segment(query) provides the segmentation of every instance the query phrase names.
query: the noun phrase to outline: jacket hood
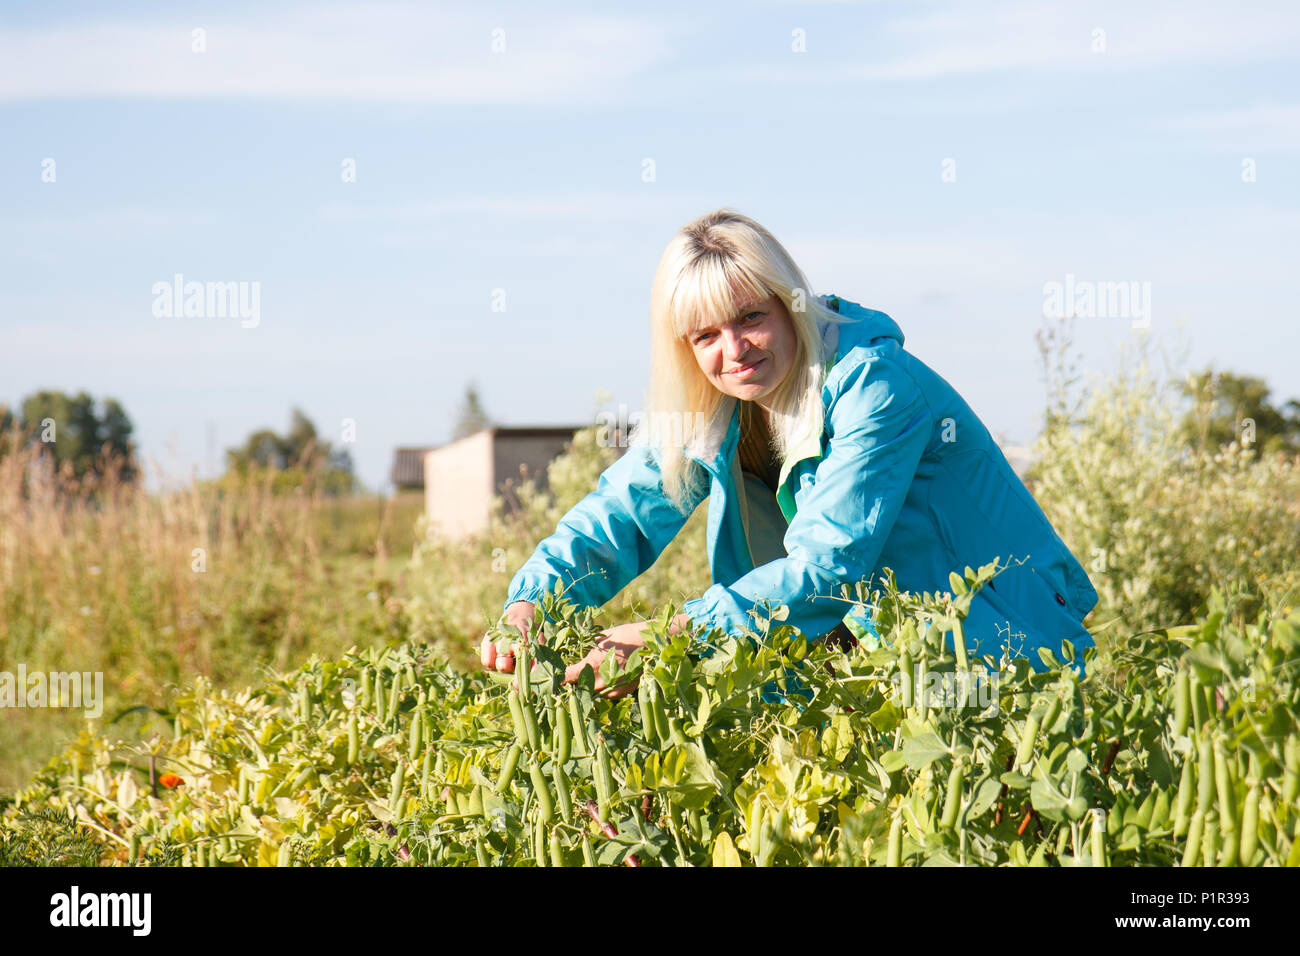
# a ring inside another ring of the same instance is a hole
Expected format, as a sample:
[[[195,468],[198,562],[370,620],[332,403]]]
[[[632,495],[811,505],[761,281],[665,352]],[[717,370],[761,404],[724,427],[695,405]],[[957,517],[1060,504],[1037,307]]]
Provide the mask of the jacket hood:
[[[905,340],[902,330],[890,316],[882,312],[864,307],[858,304],[833,295],[822,297],[827,305],[844,317],[854,321],[840,324],[841,344],[837,357],[841,357],[856,345],[870,346],[881,338],[894,338],[901,348]]]

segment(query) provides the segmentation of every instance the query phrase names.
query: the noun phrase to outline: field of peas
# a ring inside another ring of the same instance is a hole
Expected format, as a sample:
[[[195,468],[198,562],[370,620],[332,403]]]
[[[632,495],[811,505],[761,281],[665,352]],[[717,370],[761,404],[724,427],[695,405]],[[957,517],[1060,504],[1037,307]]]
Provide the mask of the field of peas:
[[[563,683],[564,667],[583,656],[598,634],[591,611],[549,594],[538,607],[541,632],[515,668],[531,679],[458,671],[427,647],[408,643],[322,660],[235,694],[195,682],[169,712],[127,713],[95,735],[84,733],[36,776],[0,819],[0,847],[6,862],[206,866],[934,866],[1300,866],[1300,704],[1295,677],[1300,650],[1300,612],[1268,592],[1255,619],[1242,624],[1216,591],[1203,621],[1113,642],[1114,677],[1080,676],[1071,646],[1057,657],[968,659],[961,624],[972,595],[1000,571],[996,563],[952,577],[952,592],[911,596],[886,587],[859,598],[877,608],[878,645],[844,650],[808,642],[774,616],[756,625],[754,639],[666,634],[672,605],[653,622],[647,643],[619,673],[608,660],[605,682],[636,681],[636,691],[615,699],[594,693],[590,669],[574,684]],[[994,693],[954,695],[940,689],[975,685]]]

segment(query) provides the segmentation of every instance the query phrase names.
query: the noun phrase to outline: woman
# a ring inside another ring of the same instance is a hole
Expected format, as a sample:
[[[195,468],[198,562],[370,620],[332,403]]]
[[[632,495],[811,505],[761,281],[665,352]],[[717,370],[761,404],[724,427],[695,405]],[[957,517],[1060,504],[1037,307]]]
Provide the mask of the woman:
[[[778,241],[757,222],[724,208],[689,223],[669,243],[658,266],[651,294],[652,356],[648,409],[625,455],[603,472],[597,488],[565,515],[555,533],[543,541],[511,581],[503,620],[528,635],[539,596],[562,580],[568,597],[584,606],[601,606],[651,566],[706,496],[712,587],[686,603],[669,630],[718,627],[737,634],[768,606],[788,605],[790,623],[810,638],[873,634],[871,622],[856,611],[846,618],[840,589],[891,567],[900,591],[948,591],[950,572],[1000,559],[1011,566],[975,596],[963,629],[971,652],[996,655],[1004,643],[1039,667],[1038,646],[1058,651],[1065,638],[1080,652],[1095,643],[1081,622],[1098,601],[1095,589],[973,411],[946,381],[903,348],[904,336],[891,317],[835,296],[809,297],[805,277]],[[613,626],[586,659],[569,669],[569,680],[613,651],[623,660],[642,643],[645,623]],[[511,672],[515,645],[499,647],[485,637],[481,650],[484,667]]]

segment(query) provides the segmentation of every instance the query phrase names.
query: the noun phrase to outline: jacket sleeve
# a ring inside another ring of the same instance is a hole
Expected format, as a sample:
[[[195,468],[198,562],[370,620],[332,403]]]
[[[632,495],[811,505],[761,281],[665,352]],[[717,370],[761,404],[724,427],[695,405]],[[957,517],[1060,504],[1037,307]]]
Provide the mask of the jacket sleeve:
[[[684,525],[695,508],[682,515],[663,492],[657,451],[646,445],[635,445],[601,474],[597,487],[564,515],[555,532],[543,540],[510,582],[506,607],[517,600],[535,602],[558,581],[562,581],[566,596],[581,606],[600,607],[651,566]],[[703,492],[699,492],[693,506],[703,500]]]
[[[688,601],[682,607],[692,624],[738,634],[743,627],[756,625],[749,611],[757,607],[760,622],[765,619],[763,604],[788,606],[789,616],[785,621],[813,640],[822,637],[844,618],[850,607],[838,593],[840,586],[871,577],[883,548],[903,504],[932,432],[933,416],[919,386],[903,368],[888,358],[874,357],[847,372],[827,413],[829,448],[816,468],[813,482],[796,493],[796,512],[783,539],[787,556],[758,567],[729,586],[714,584],[699,598]]]

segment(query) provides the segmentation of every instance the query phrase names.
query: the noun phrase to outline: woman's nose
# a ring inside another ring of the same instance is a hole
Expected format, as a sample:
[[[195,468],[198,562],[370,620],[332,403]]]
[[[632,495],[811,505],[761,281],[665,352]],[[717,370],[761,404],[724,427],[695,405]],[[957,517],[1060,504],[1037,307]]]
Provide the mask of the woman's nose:
[[[744,331],[740,329],[723,329],[722,334],[724,346],[724,355],[726,359],[734,364],[750,352],[750,346]]]

